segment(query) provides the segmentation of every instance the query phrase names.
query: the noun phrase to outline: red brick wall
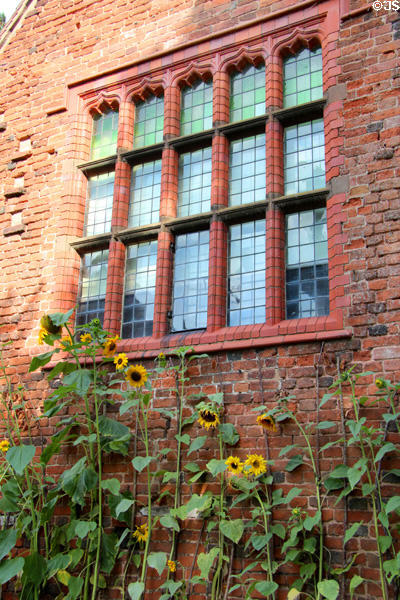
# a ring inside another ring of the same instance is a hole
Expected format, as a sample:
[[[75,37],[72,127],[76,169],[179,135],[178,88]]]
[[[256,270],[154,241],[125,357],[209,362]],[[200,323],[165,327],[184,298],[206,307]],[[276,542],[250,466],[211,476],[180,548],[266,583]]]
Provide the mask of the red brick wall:
[[[260,448],[260,438],[251,409],[260,402],[273,406],[280,393],[296,394],[298,414],[306,421],[315,419],[317,371],[321,395],[336,376],[338,364],[358,364],[388,378],[396,378],[400,367],[399,325],[400,321],[400,174],[399,165],[400,119],[399,17],[395,11],[372,11],[366,2],[333,2],[312,8],[312,2],[299,3],[297,11],[284,12],[294,4],[288,0],[273,2],[211,0],[207,2],[160,0],[149,2],[68,1],[64,2],[40,0],[27,11],[18,29],[8,35],[0,53],[0,319],[0,341],[14,341],[6,356],[12,382],[24,381],[31,396],[32,408],[39,411],[48,386],[41,375],[26,376],[31,356],[41,351],[37,344],[38,322],[42,313],[72,306],[76,301],[79,259],[69,243],[81,235],[85,194],[85,178],[75,166],[87,160],[91,129],[89,115],[79,110],[75,85],[92,76],[100,79],[78,87],[101,88],[108,72],[133,64],[132,74],[141,74],[141,61],[150,61],[150,68],[161,69],[166,61],[189,57],[196,50],[188,43],[236,27],[230,34],[232,43],[246,42],[240,26],[254,20],[257,34],[294,23],[328,9],[323,45],[329,58],[324,66],[325,89],[329,91],[325,117],[328,179],[333,189],[327,206],[330,222],[330,267],[333,279],[331,299],[336,303],[345,336],[332,340],[321,334],[318,341],[303,342],[281,344],[281,337],[266,338],[257,349],[250,347],[254,331],[238,342],[231,339],[228,352],[213,345],[210,357],[191,369],[191,387],[204,393],[224,390],[227,419],[236,425],[241,435],[240,451],[242,455]],[[333,507],[326,513],[328,542],[339,565],[342,559],[343,508]],[[367,526],[364,536],[353,539],[348,549],[368,552],[359,572],[375,581],[379,577]],[[307,469],[280,475],[284,488],[296,483],[304,487],[304,505],[314,509]],[[277,459],[281,447],[294,442],[295,431],[288,427],[268,439],[270,457]],[[190,565],[197,535],[188,529],[181,540],[181,563]],[[271,65],[271,90],[270,106],[279,105],[279,80]],[[332,448],[321,463],[323,472],[341,458],[338,448]],[[339,409],[330,403],[321,412],[321,419],[340,421]],[[271,280],[279,283],[281,258],[275,256],[269,265]],[[350,522],[370,518],[355,504],[349,515]],[[131,474],[125,465],[109,467],[121,473],[122,481],[129,486]],[[210,283],[217,291],[223,272],[217,263]],[[276,297],[269,323],[278,322],[282,309]],[[155,320],[157,333],[166,334],[162,308]],[[129,125],[121,135],[119,145],[126,148],[130,138]],[[215,328],[222,325],[218,307],[211,306]],[[278,170],[270,191],[279,192],[282,185]],[[202,42],[201,49],[209,52],[215,43],[212,37]],[[112,285],[113,291],[123,284],[116,268]],[[165,244],[159,244],[159,256],[166,253],[170,240],[165,233]],[[359,599],[378,597],[372,585]],[[176,48],[170,57],[153,56],[159,51]],[[172,116],[166,125],[172,133],[177,126]],[[279,334],[299,332],[289,324]],[[224,168],[214,186],[224,185]],[[117,316],[110,314],[109,327],[116,327]],[[153,435],[164,437],[163,422]],[[169,263],[165,256],[163,276],[168,273]],[[376,393],[371,377],[367,392]],[[223,235],[216,224],[212,236]],[[278,217],[271,212],[268,217],[272,222]],[[220,106],[219,119],[226,109]],[[167,437],[175,435],[172,427]]]

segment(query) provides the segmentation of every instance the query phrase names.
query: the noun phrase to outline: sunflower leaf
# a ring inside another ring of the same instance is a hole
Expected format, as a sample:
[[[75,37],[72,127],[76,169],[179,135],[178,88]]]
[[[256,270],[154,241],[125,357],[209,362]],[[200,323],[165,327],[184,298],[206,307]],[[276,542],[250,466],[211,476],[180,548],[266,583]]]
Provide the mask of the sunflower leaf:
[[[214,477],[223,472],[226,470],[226,465],[224,460],[215,459],[211,459],[206,465],[207,468]]]
[[[190,445],[189,450],[188,448],[187,456],[188,456],[193,452],[202,448],[208,438],[206,437],[208,436],[201,436],[195,438]]]
[[[234,425],[230,423],[222,423],[219,428],[222,436],[223,442],[228,445],[233,446],[237,444],[240,438],[240,437]]]
[[[214,562],[220,551],[219,547],[213,547],[210,552],[206,553],[200,553],[197,560],[197,564],[200,569],[201,573],[201,578],[208,579],[209,572]]]
[[[154,457],[150,456],[144,457],[140,456],[136,456],[131,462],[136,471],[141,472],[154,460]]]
[[[242,519],[236,519],[234,520],[221,520],[220,525],[220,529],[224,536],[228,538],[234,542],[234,543],[238,543],[243,533],[244,529],[244,525]]]
[[[285,468],[286,471],[291,472],[303,464],[303,456],[299,454],[297,454],[290,458]]]

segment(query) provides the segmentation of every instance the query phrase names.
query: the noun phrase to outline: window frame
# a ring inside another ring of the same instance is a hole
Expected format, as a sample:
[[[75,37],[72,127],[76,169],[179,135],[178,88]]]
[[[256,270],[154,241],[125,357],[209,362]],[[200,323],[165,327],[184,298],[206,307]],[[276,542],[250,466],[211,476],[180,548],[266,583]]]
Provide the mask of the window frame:
[[[150,339],[135,338],[123,341],[126,348],[137,349],[140,341],[149,347],[165,348],[176,345],[177,334],[171,332],[169,326],[171,316],[172,290],[173,235],[210,227],[210,248],[212,243],[211,228],[215,226],[214,237],[219,239],[220,249],[225,248],[220,257],[214,250],[210,250],[210,263],[217,258],[217,273],[209,273],[208,306],[214,306],[214,315],[208,318],[207,328],[203,331],[179,332],[179,338],[187,343],[218,344],[222,339],[234,344],[246,339],[250,345],[263,345],[276,343],[291,335],[312,333],[316,336],[349,335],[343,328],[342,312],[335,307],[327,316],[288,320],[284,318],[284,284],[281,279],[285,269],[282,244],[283,235],[282,216],[285,210],[308,206],[316,207],[328,199],[329,187],[317,190],[285,196],[281,187],[279,191],[272,191],[267,181],[265,200],[244,205],[232,206],[216,201],[215,190],[210,212],[180,218],[173,214],[161,214],[159,223],[131,228],[117,224],[113,214],[112,232],[102,236],[102,243],[125,245],[165,234],[165,243],[161,244],[162,260],[158,256],[157,267],[156,298],[161,300],[157,327]],[[175,120],[178,115],[177,126],[167,126],[172,120],[165,107],[164,118],[164,142],[150,146],[127,149],[127,135],[123,141],[119,131],[118,155],[99,161],[89,161],[78,166],[85,175],[114,164],[117,175],[118,168],[126,176],[133,165],[163,157],[162,180],[166,177],[164,163],[172,153],[180,154],[194,147],[212,146],[213,166],[215,138],[226,145],[230,139],[249,136],[254,131],[265,131],[267,147],[271,131],[275,148],[273,153],[267,149],[266,162],[273,157],[275,175],[283,170],[283,127],[306,120],[323,117],[327,97],[301,105],[285,108],[273,102],[267,91],[266,111],[264,115],[236,122],[230,122],[229,105],[225,121],[217,118],[223,87],[213,71],[213,129],[182,136],[180,132],[180,112],[175,110]],[[272,262],[266,255],[266,323],[234,327],[226,325],[227,245],[227,229],[231,223],[257,219],[261,217],[266,219],[266,254],[273,252]],[[164,107],[174,103],[180,107],[181,89],[196,79],[210,80],[210,68],[184,68],[180,65],[175,76],[163,90]],[[245,62],[258,65],[266,54],[259,50],[234,58],[229,57],[217,74],[224,73],[225,87],[230,85],[229,74]],[[106,318],[105,326],[119,334],[118,319],[122,324],[122,307],[115,301],[112,310],[106,298],[106,313],[113,313],[114,318]],[[127,103],[131,104],[130,119],[134,108],[134,97],[144,97],[150,92],[147,79],[144,92],[136,92],[125,100],[124,110],[120,111],[120,127],[126,125]],[[85,238],[71,244],[80,254],[91,251],[97,240]],[[285,51],[278,47],[279,71],[282,82]],[[274,61],[265,59],[266,79],[270,76]],[[298,42],[285,52],[296,53],[300,46]],[[150,90],[154,95],[160,95],[159,79],[156,88]],[[272,295],[269,286],[271,280],[276,281]],[[161,286],[159,269],[166,278]],[[281,284],[279,293],[276,283],[280,278]],[[274,230],[273,239],[268,239],[269,233]],[[220,304],[215,312],[216,297]],[[117,193],[113,202],[119,202]],[[166,314],[160,320],[160,311]],[[307,40],[303,39],[301,43],[306,46]],[[321,53],[324,61],[324,46]],[[107,285],[107,296],[110,291]]]

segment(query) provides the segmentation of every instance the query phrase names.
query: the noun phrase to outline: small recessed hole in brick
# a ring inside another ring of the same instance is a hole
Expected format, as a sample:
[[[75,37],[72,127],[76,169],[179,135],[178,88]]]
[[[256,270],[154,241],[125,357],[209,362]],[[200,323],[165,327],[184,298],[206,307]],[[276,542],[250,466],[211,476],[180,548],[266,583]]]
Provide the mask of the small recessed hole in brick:
[[[80,26],[80,22],[77,22],[76,24],[76,28],[79,29],[80,29],[81,25]]]
[[[13,226],[17,225],[22,224],[22,212],[16,212],[11,215],[11,225]]]
[[[31,150],[31,140],[30,138],[27,138],[20,140],[19,149],[20,152],[23,152]]]
[[[19,188],[24,186],[24,177],[22,176],[18,177],[17,176],[14,180],[14,186],[15,188]]]

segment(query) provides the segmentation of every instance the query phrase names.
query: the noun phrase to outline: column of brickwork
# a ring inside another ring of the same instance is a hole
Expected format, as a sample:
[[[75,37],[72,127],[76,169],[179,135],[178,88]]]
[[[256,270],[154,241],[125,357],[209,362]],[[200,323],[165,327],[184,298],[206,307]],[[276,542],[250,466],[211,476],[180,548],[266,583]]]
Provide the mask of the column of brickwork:
[[[226,325],[227,259],[227,226],[215,218],[211,221],[210,230],[208,306],[207,331],[214,331]],[[212,147],[212,173],[211,196],[211,206],[213,210],[228,206],[229,166],[229,143],[225,136],[218,133],[213,136]],[[213,76],[213,123],[215,127],[229,122],[230,77],[227,72],[218,71]]]
[[[213,219],[210,228],[210,252],[208,294],[208,307],[207,330],[213,331],[225,326],[226,322],[227,267],[227,227],[223,222]]]
[[[163,230],[159,234],[158,238],[157,261],[156,286],[154,309],[153,330],[153,337],[157,338],[166,335],[169,331],[168,312],[171,308],[172,278],[173,258],[172,245],[174,241],[173,233]]]
[[[126,151],[132,149],[133,144],[134,122],[135,105],[132,101],[125,100],[120,104],[119,113],[119,118],[118,135],[117,146],[119,151]]]
[[[173,259],[172,245],[174,241],[173,234],[163,229],[159,234],[158,239],[156,284],[153,329],[153,337],[161,337],[169,332],[168,312],[171,306]],[[177,215],[178,180],[178,167],[179,157],[177,152],[171,145],[163,148],[162,159],[161,187],[160,208],[160,221]],[[172,85],[165,88],[164,95],[164,140],[168,140],[179,135],[180,129],[180,88],[176,85]]]
[[[285,258],[284,254],[285,240],[284,216],[281,210],[273,204],[273,199],[283,195],[283,128],[279,121],[271,117],[266,124],[266,197],[269,202],[266,214],[266,324],[273,325],[284,319],[284,306]],[[266,108],[269,113],[273,110],[282,106],[282,69],[280,56],[272,55],[267,59],[266,70]]]
[[[121,318],[123,307],[124,280],[126,249],[125,245],[116,239],[110,240],[107,279],[107,288],[105,306],[104,327],[112,333],[119,334],[121,325]],[[128,219],[130,196],[130,186],[131,166],[118,158],[115,167],[115,177],[113,207],[111,230],[113,234],[128,226]],[[134,118],[134,104],[130,101],[123,101],[120,106],[118,131],[117,152],[132,149]]]

